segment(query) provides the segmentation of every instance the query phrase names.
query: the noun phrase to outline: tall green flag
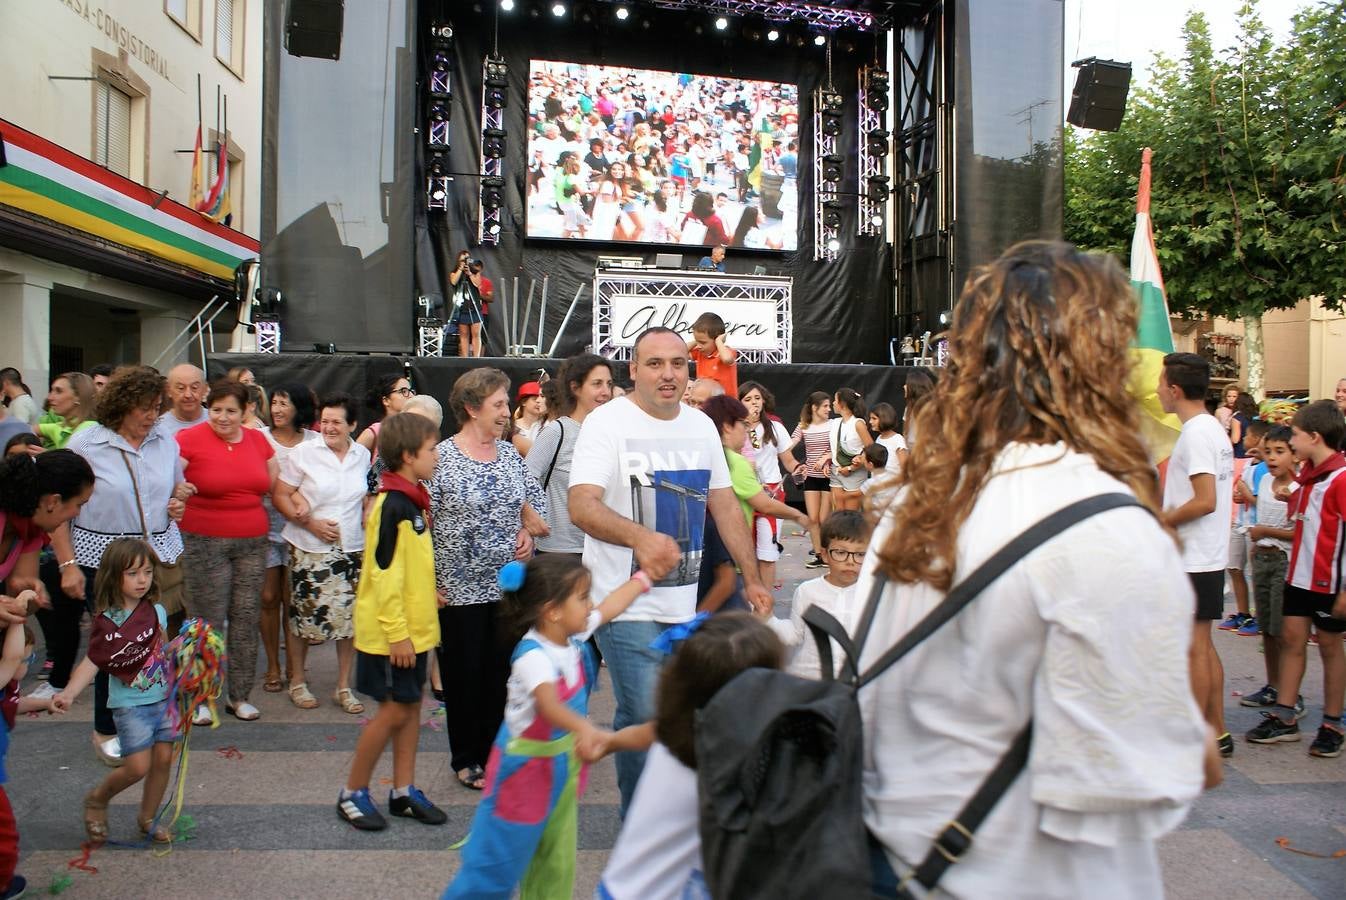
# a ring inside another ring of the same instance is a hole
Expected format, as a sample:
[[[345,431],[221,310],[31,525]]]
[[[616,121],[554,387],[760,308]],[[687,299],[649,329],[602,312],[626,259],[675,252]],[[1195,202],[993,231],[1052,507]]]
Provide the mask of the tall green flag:
[[[1182,427],[1176,416],[1164,412],[1156,392],[1164,355],[1175,351],[1163,281],[1156,252],[1150,215],[1152,149],[1144,148],[1137,200],[1136,224],[1131,251],[1130,277],[1139,305],[1138,333],[1133,351],[1134,362],[1129,391],[1142,405],[1141,430],[1155,463],[1167,459]]]

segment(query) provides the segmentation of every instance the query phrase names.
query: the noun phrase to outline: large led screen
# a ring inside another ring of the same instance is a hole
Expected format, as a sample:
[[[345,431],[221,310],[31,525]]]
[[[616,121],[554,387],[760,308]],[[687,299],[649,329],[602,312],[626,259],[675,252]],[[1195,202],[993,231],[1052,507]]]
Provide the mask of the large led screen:
[[[528,125],[527,233],[528,237],[703,247],[718,244],[762,250],[795,251],[798,201],[799,131],[798,86],[715,76],[535,60],[530,62]]]

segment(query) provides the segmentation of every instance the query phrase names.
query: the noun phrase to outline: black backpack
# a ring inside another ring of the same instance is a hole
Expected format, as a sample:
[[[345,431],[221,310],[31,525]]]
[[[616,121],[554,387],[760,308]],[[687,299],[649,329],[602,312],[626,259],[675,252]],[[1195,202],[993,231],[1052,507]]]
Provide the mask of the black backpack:
[[[873,896],[869,839],[862,817],[862,721],[856,694],[953,617],[1010,567],[1045,542],[1074,525],[1104,511],[1140,504],[1129,494],[1107,493],[1073,503],[1033,524],[950,590],[945,599],[862,674],[857,667],[887,579],[876,577],[853,641],[833,616],[814,606],[803,614],[819,649],[822,680],[803,679],[778,670],[750,669],[733,678],[696,716],[695,737],[703,869],[711,896],[728,900],[800,898],[863,898]],[[1031,739],[1031,720],[909,877],[929,890],[972,844],[972,835],[1027,762]],[[841,677],[834,680],[832,639],[843,649]]]

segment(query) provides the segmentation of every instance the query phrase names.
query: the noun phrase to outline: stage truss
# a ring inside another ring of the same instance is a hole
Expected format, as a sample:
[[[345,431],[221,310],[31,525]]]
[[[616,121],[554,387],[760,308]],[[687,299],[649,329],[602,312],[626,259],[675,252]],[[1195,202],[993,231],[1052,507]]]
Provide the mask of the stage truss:
[[[756,363],[790,363],[792,359],[792,278],[742,276],[639,272],[623,273],[613,270],[599,270],[594,279],[593,328],[593,351],[608,359],[629,360],[631,347],[617,344],[620,336],[614,333],[613,301],[617,297],[634,297],[655,300],[681,300],[702,302],[708,299],[724,301],[746,301],[772,305],[777,345],[772,349],[737,349],[741,361]]]
[[[646,0],[647,4],[658,8],[674,10],[703,10],[707,12],[721,12],[733,16],[757,15],[774,22],[800,21],[808,25],[829,29],[852,28],[863,30],[883,29],[889,26],[888,17],[861,10],[841,8],[830,4],[803,2],[799,0]]]

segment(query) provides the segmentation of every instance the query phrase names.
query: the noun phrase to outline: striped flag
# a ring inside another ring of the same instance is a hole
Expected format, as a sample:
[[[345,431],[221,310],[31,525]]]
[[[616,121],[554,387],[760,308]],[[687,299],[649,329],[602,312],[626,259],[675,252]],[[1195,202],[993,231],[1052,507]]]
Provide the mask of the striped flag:
[[[216,176],[209,193],[195,205],[196,210],[213,221],[220,222],[230,213],[227,149],[223,142],[216,142]]]
[[[1151,174],[1151,148],[1144,148],[1137,200],[1136,224],[1131,251],[1130,277],[1139,305],[1138,331],[1133,353],[1134,363],[1129,391],[1141,404],[1141,432],[1155,463],[1168,458],[1182,425],[1175,415],[1165,413],[1157,395],[1157,387],[1164,356],[1175,349],[1162,277],[1156,253],[1150,216]]]
[[[192,164],[192,170],[190,184],[188,205],[194,209],[198,207],[203,198],[203,187],[204,179],[202,145],[202,127],[198,124],[193,151]]]
[[[747,179],[754,190],[760,190],[764,153],[775,145],[768,119],[761,117],[759,129],[755,136],[749,152],[749,171]]]

